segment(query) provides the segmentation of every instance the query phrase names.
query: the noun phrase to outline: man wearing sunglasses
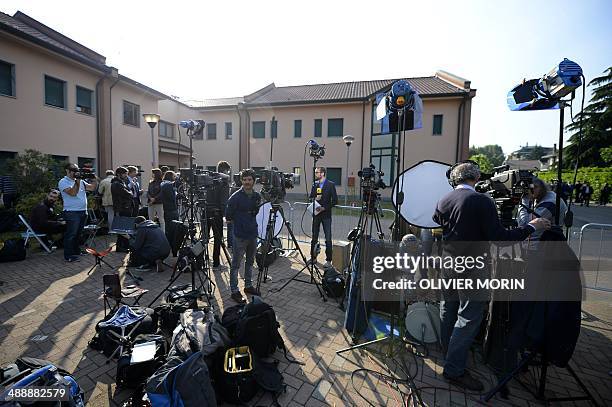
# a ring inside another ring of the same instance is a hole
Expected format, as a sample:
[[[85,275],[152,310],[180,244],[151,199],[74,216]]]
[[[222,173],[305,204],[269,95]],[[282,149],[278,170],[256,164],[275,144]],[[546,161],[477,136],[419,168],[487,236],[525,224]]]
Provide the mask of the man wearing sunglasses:
[[[79,260],[80,251],[79,244],[79,239],[87,218],[87,202],[86,191],[95,191],[97,187],[97,181],[94,179],[92,183],[88,183],[81,179],[81,175],[78,166],[71,163],[65,165],[66,176],[59,181],[58,187],[62,194],[63,206],[63,218],[66,223],[66,230],[64,236],[64,257],[67,262],[74,262]]]

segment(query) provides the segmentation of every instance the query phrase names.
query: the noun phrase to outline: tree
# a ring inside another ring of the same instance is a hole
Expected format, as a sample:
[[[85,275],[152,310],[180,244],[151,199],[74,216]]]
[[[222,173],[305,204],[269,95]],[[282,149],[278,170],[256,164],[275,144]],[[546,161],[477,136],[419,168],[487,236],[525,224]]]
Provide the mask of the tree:
[[[23,197],[27,195],[47,192],[52,188],[57,186],[57,180],[54,173],[58,173],[57,169],[58,163],[50,156],[32,149],[26,149],[23,154],[17,155],[14,159],[8,160],[7,165],[8,169],[8,173],[13,175],[20,196]]]
[[[604,162],[608,165],[612,165],[612,147],[605,147],[607,148],[602,148],[600,151],[600,155]]]
[[[564,150],[564,167],[573,168],[577,160],[581,167],[593,166],[602,167],[606,166],[605,158],[600,154],[601,150],[612,146],[612,67],[609,67],[602,76],[595,78],[589,82],[588,86],[593,87],[592,96],[584,111],[574,116],[573,123],[566,126],[566,130],[574,132],[569,139],[569,144]],[[580,144],[580,152],[578,145],[580,125],[580,119],[582,119],[582,140]]]
[[[545,151],[543,147],[538,145],[536,145],[529,154],[527,158],[531,160],[540,160],[541,157],[545,155]]]
[[[486,156],[493,167],[496,167],[502,165],[505,159],[505,156],[501,146],[497,145],[484,145],[486,146],[479,147],[471,146],[469,154],[471,156],[482,154]]]
[[[470,160],[474,161],[479,165],[480,169],[481,172],[489,174],[493,173],[493,167],[487,156],[484,154],[471,155]]]

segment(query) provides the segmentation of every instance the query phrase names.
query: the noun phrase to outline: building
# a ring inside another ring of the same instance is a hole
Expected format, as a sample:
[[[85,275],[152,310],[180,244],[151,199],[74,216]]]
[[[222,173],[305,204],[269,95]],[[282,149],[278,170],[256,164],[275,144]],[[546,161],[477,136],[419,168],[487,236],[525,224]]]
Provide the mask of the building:
[[[552,147],[543,147],[538,145],[530,146],[527,144],[519,149],[509,154],[504,164],[508,165],[513,169],[521,169],[541,171],[546,171],[555,166],[557,158],[557,151],[556,144]]]
[[[272,84],[245,96],[185,103],[120,74],[117,68],[106,65],[105,57],[18,11],[13,17],[0,12],[0,120],[3,124],[0,136],[0,159],[6,159],[29,147],[51,155],[60,161],[69,160],[80,164],[91,163],[100,171],[126,164],[138,165],[146,174],[154,167],[167,164],[173,168],[188,166],[191,141],[195,163],[212,169],[220,159],[228,160],[234,169],[250,167],[261,169],[269,164],[271,144],[274,140],[272,163],[282,171],[302,174],[299,188],[304,188],[304,172],[311,174],[313,164],[305,152],[306,141],[313,139],[326,146],[326,155],[318,164],[328,167],[328,176],[337,183],[341,194],[347,184],[355,185],[358,170],[372,162],[385,172],[385,181],[391,184],[396,174],[394,163],[397,156],[398,134],[381,134],[380,123],[374,119],[376,95],[389,89],[395,79],[279,87]],[[421,94],[424,104],[423,129],[405,132],[405,169],[426,158],[451,163],[468,157],[471,102],[476,93],[469,81],[440,70],[434,76],[407,79]],[[204,134],[197,139],[189,140],[177,123],[185,119],[203,119],[206,123]],[[143,118],[143,113],[157,113],[162,118],[153,133]],[[347,168],[347,148],[341,138],[348,133],[356,138],[349,150]]]

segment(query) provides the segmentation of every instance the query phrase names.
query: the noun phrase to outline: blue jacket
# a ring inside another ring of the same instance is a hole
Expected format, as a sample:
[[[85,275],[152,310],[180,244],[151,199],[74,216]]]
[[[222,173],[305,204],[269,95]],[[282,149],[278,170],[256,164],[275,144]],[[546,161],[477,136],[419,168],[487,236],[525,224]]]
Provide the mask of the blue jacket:
[[[250,198],[242,188],[232,194],[228,201],[225,212],[225,216],[227,220],[233,222],[233,232],[235,237],[242,239],[256,239],[258,231],[256,218],[261,200],[260,194],[254,191]]]
[[[157,224],[152,221],[148,220],[135,227],[135,234],[130,242],[132,249],[144,258],[150,261],[154,261],[158,259],[163,259],[167,257],[171,250],[170,245],[164,233]]]

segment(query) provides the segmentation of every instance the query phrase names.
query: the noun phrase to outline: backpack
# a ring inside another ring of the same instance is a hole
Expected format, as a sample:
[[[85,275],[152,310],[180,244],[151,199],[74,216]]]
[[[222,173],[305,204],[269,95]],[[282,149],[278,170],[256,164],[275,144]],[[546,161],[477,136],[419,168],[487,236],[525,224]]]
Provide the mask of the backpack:
[[[343,276],[339,273],[333,268],[325,268],[322,280],[322,286],[325,291],[329,297],[336,298],[342,297],[344,293],[345,289],[345,282]]]
[[[131,360],[133,347],[125,352],[117,361],[116,382],[118,387],[137,388],[143,385],[146,381],[163,363],[168,352],[168,346],[164,337],[160,335],[146,334],[136,336],[133,344],[136,345],[148,342],[154,342],[156,347],[155,357],[151,360],[134,363]]]
[[[7,239],[4,243],[0,248],[0,263],[5,262],[23,261],[26,257],[26,250],[24,246],[25,242],[23,239]]]
[[[145,388],[151,405],[158,407],[212,407],[217,405],[215,392],[212,386],[208,367],[200,351],[196,352],[184,361],[177,357],[170,357],[164,365],[149,378]]]
[[[238,346],[249,346],[252,352],[261,357],[266,357],[275,352],[277,348],[281,349],[285,349],[284,342],[279,332],[280,324],[277,322],[275,313],[272,307],[257,296],[253,296],[252,302],[244,306],[239,319],[236,325],[234,336],[234,343]]]
[[[235,334],[236,327],[240,318],[240,316],[246,304],[239,304],[228,308],[224,311],[221,319],[221,323],[227,330],[231,338],[233,338]]]

